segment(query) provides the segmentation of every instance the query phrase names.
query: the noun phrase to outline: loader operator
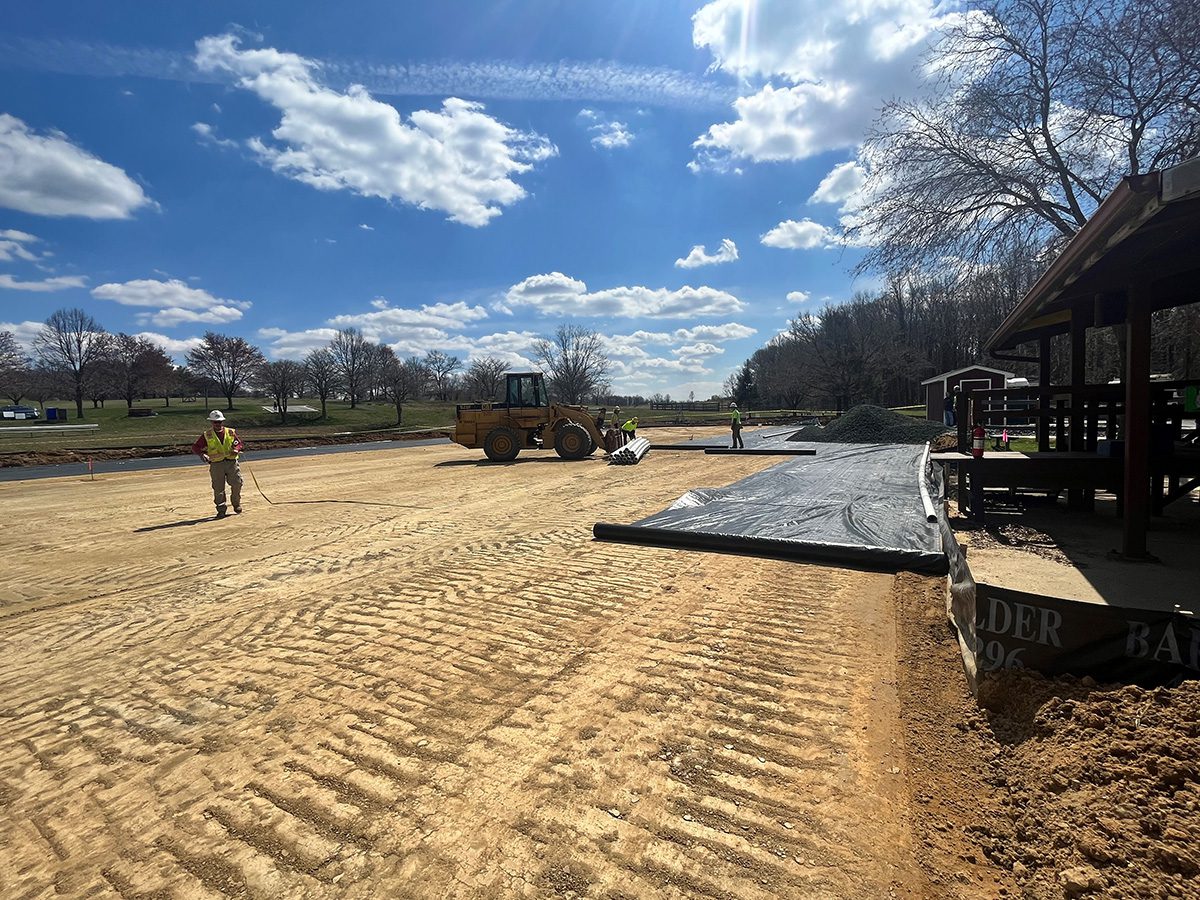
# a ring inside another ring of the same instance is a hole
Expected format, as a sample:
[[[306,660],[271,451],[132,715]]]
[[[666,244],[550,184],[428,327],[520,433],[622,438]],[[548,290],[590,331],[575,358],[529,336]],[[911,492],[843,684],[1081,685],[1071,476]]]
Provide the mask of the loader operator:
[[[234,513],[241,514],[241,491],[243,482],[237,461],[243,446],[234,429],[225,425],[225,417],[221,411],[215,409],[207,416],[212,426],[202,434],[192,446],[192,451],[209,464],[213,497],[218,519],[227,515],[226,496],[226,484],[230,486],[231,499]]]
[[[741,436],[741,432],[742,428],[740,411],[738,410],[736,402],[731,402],[729,407],[731,411],[731,420],[732,440],[731,449],[738,448],[745,449]]]

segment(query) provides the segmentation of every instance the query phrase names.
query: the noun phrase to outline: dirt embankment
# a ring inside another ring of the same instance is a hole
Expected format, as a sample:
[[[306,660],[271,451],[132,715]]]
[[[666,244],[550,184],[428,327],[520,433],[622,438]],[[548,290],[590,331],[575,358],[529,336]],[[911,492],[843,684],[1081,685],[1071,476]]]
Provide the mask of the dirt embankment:
[[[1047,679],[1019,672],[996,682],[984,693],[993,732],[1000,747],[999,774],[1011,795],[1016,842],[997,848],[996,858],[1023,879],[1027,895],[1035,899],[1087,894],[1115,898],[1200,897],[1200,682],[1149,690],[1133,686],[1098,685],[1089,679]]]
[[[167,445],[106,448],[82,448],[35,450],[0,453],[0,468],[19,466],[50,465],[98,460],[122,460],[185,455],[191,453],[191,444],[168,444]],[[247,436],[247,445],[254,450],[265,450],[385,441],[402,441],[446,437],[450,436],[452,430],[431,430],[418,432],[398,433],[393,431],[361,432],[349,434],[270,438],[259,440]]]
[[[1037,900],[1072,897],[1137,898],[1200,898],[1200,715],[1200,682],[1150,690],[1132,686],[1099,685],[1089,679],[1047,679],[1032,673],[1012,673],[987,682],[980,707],[965,691],[955,640],[946,626],[939,583],[902,575],[895,595],[901,625],[900,684],[918,860],[944,897],[1020,896]]]

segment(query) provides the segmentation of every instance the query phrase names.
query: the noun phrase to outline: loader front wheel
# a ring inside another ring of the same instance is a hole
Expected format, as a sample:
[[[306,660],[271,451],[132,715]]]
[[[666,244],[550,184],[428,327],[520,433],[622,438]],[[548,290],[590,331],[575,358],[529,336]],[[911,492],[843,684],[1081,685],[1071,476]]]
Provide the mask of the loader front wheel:
[[[587,455],[592,442],[587,430],[580,424],[569,421],[556,430],[555,441],[555,450],[560,457],[573,460],[582,459]]]
[[[497,427],[488,433],[484,441],[484,451],[489,460],[501,462],[510,461],[516,458],[520,449],[518,435],[513,429],[505,427]]]

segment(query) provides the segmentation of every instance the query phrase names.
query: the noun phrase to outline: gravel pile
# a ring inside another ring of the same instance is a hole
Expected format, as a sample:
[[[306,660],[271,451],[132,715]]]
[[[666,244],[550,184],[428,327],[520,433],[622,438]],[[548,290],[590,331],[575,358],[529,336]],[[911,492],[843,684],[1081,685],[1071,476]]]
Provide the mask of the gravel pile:
[[[880,407],[868,405],[861,405],[853,408],[824,427],[808,426],[794,433],[788,440],[795,441],[883,444],[920,444],[933,440],[950,430],[942,424],[917,419]]]

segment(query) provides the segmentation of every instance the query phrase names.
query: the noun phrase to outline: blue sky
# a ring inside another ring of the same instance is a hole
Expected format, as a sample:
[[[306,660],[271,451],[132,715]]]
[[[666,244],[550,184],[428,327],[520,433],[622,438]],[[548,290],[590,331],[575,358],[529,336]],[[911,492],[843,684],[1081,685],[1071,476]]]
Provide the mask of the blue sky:
[[[14,5],[0,25],[0,325],[27,341],[47,314],[63,306],[83,306],[109,330],[147,334],[178,358],[207,329],[247,336],[274,358],[300,358],[339,327],[356,326],[404,354],[440,349],[468,359],[493,354],[527,365],[530,341],[569,320],[595,329],[608,339],[618,392],[710,396],[736,366],[798,312],[850,297],[857,249],[841,246],[833,230],[861,184],[857,144],[884,97],[916,89],[917,55],[950,14],[921,0],[716,0],[710,3],[665,0],[399,3],[211,2],[200,4],[44,2]]]

